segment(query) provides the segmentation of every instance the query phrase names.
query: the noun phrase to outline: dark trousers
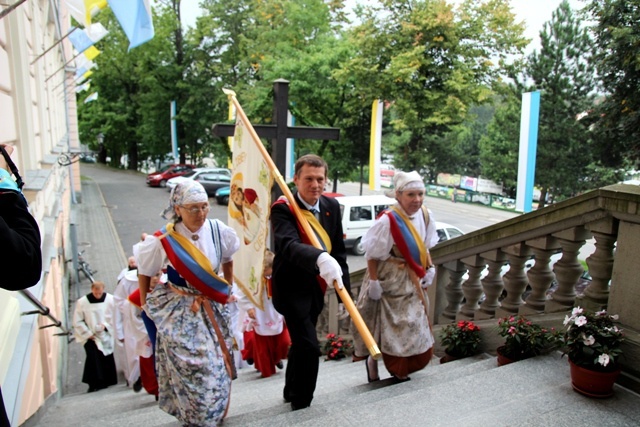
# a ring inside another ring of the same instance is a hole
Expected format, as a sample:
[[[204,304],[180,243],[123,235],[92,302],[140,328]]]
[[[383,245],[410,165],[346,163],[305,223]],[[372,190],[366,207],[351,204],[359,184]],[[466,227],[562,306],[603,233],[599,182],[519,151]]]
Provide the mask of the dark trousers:
[[[308,407],[311,403],[316,385],[319,367],[319,358],[321,354],[316,332],[317,315],[302,318],[296,317],[289,317],[285,315],[285,319],[291,340],[291,346],[288,355],[288,360],[285,377],[284,398],[292,403],[292,408],[297,409]]]

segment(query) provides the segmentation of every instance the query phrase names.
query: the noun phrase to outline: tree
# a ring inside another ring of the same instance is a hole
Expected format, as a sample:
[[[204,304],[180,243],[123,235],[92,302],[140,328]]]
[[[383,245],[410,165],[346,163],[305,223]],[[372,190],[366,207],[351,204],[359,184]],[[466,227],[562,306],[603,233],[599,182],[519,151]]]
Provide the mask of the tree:
[[[640,158],[640,56],[638,56],[638,41],[640,37],[640,0],[591,0],[587,5],[588,16],[596,23],[592,28],[596,51],[594,61],[601,79],[605,95],[603,100],[594,111],[594,130],[598,137],[600,157],[607,166],[619,167],[625,158],[637,163]]]
[[[519,92],[514,85],[510,85],[504,93],[503,101],[499,104],[493,117],[487,128],[487,133],[481,138],[479,143],[481,168],[483,176],[497,183],[502,183],[505,193],[513,199],[516,195],[518,166],[518,149],[520,125],[520,105]]]
[[[366,104],[377,98],[390,100],[394,114],[392,124],[396,135],[388,141],[393,145],[395,167],[406,170],[418,170],[432,175],[439,171],[432,169],[447,162],[437,160],[448,157],[448,152],[442,150],[444,136],[467,117],[469,107],[490,101],[492,94],[491,88],[505,68],[507,55],[520,53],[526,43],[522,35],[524,24],[516,24],[507,2],[502,0],[478,1],[466,0],[456,9],[444,0],[404,1],[383,0],[380,7],[372,6],[364,8],[361,16],[362,24],[351,30],[351,41],[357,50],[355,56],[342,68],[352,75],[362,93],[367,93]]]

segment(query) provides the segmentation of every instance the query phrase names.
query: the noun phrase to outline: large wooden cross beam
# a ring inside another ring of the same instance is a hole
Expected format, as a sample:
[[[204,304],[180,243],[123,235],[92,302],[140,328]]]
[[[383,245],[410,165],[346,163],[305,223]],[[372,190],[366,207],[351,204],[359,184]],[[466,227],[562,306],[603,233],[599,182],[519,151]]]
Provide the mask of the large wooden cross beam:
[[[285,175],[286,169],[286,139],[291,138],[325,140],[338,140],[340,128],[320,128],[296,126],[292,127],[287,126],[288,110],[288,101],[289,81],[282,79],[274,80],[274,92],[273,125],[254,125],[254,129],[261,138],[271,139],[272,143],[272,151],[271,155],[273,160],[281,174]],[[231,124],[215,124],[212,128],[212,132],[219,137],[230,137],[234,135],[235,125]]]

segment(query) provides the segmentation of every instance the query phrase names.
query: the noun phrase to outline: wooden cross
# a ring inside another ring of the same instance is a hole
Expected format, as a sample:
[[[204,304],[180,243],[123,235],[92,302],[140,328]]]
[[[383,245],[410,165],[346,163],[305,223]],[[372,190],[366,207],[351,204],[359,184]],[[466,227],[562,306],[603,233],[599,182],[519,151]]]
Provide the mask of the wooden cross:
[[[274,80],[274,96],[273,121],[274,125],[253,125],[259,137],[272,140],[272,151],[271,156],[279,171],[284,175],[286,168],[286,140],[289,138],[306,139],[327,140],[338,140],[340,128],[319,128],[298,126],[290,127],[287,124],[288,112],[288,103],[289,81],[282,79]],[[219,137],[233,137],[235,129],[235,124],[215,124],[212,128],[212,132]]]

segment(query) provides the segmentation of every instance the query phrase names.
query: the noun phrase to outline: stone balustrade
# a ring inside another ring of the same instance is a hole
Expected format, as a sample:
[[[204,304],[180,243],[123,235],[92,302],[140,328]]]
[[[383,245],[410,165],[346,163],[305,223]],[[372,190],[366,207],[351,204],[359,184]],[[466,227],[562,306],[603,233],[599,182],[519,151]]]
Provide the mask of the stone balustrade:
[[[430,315],[434,328],[463,318],[480,322],[518,313],[541,320],[546,316],[558,323],[563,313],[578,305],[593,310],[604,308],[620,316],[620,322],[629,332],[625,350],[625,369],[638,377],[640,362],[640,313],[635,306],[640,299],[639,264],[636,258],[640,251],[640,187],[628,185],[611,185],[438,244],[431,251],[432,259],[437,268],[436,285],[429,288]],[[318,324],[319,336],[330,332],[349,335],[349,320],[338,318],[338,304],[332,289],[326,294],[326,308]],[[579,258],[580,250],[589,241],[595,242],[595,249],[585,260],[591,280],[583,291],[577,291],[584,270]],[[352,272],[352,291],[356,300],[364,271]],[[550,263],[552,258],[558,259],[551,268]]]

